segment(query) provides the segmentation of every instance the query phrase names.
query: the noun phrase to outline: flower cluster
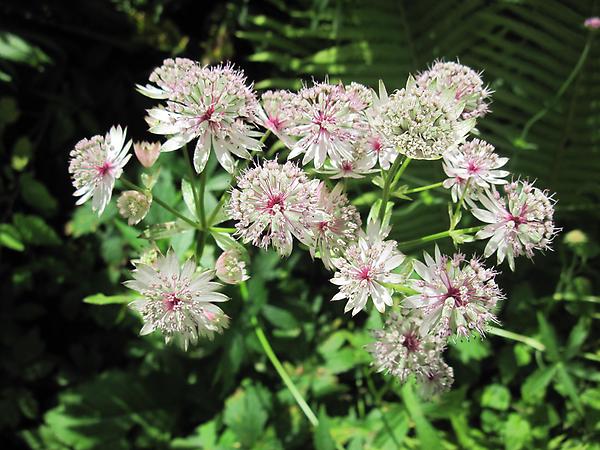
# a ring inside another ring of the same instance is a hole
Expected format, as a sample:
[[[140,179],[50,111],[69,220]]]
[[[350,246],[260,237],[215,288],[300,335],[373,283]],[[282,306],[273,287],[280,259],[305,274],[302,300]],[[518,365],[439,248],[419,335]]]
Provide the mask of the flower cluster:
[[[160,256],[152,267],[139,262],[132,273],[133,279],[124,283],[127,287],[140,293],[142,298],[131,303],[131,307],[141,314],[144,324],[140,334],[145,335],[157,330],[163,334],[167,342],[175,340],[186,350],[190,343],[195,343],[201,335],[212,338],[215,332],[221,332],[228,324],[228,318],[220,308],[212,303],[225,302],[229,298],[216,290],[221,286],[213,281],[214,271],[197,272],[195,263],[188,261],[181,267],[175,252],[170,252],[165,256]]]
[[[375,341],[367,346],[367,350],[372,354],[374,364],[379,372],[388,373],[404,382],[412,375],[416,376],[417,380],[427,391],[427,398],[449,389],[453,381],[453,371],[443,360],[441,356],[446,346],[446,341],[439,335],[422,333],[423,316],[419,310],[398,313],[394,312],[390,313],[382,330],[374,330],[373,335]]]
[[[483,335],[488,322],[497,322],[494,312],[498,301],[505,298],[495,282],[496,271],[487,268],[476,258],[466,261],[464,255],[457,253],[451,258],[441,254],[436,245],[434,260],[428,253],[423,254],[425,263],[414,261],[414,269],[421,279],[409,280],[411,286],[417,293],[404,299],[404,305],[409,308],[422,309],[424,316],[421,331],[447,336],[454,334],[467,337],[475,331]]]
[[[160,98],[168,100],[166,104],[148,110],[147,122],[150,126],[149,131],[156,134],[172,136],[160,147],[162,152],[177,150],[197,138],[193,159],[194,167],[198,173],[203,171],[212,149],[223,168],[232,174],[235,166],[232,154],[245,159],[251,159],[250,151],[259,151],[263,145],[257,139],[261,134],[254,129],[258,105],[255,94],[250,86],[246,85],[246,80],[242,72],[233,69],[231,65],[222,65],[214,67],[202,67],[198,64],[186,59],[168,60],[153,72],[150,78],[156,85],[138,86],[139,92],[152,98]]]
[[[462,114],[463,119],[475,118],[484,116],[489,110],[488,99],[491,95],[492,91],[485,87],[480,74],[468,67],[459,63],[438,61],[432,65],[429,69],[419,74],[416,80],[419,85],[425,87],[432,87],[441,92],[448,90],[454,92],[454,99],[458,102],[464,103]]]
[[[75,204],[80,205],[92,198],[92,209],[101,215],[111,198],[115,182],[121,175],[124,167],[131,157],[129,150],[131,146],[131,141],[125,143],[126,130],[118,126],[111,128],[104,138],[98,135],[88,139],[83,139],[76,144],[74,149],[70,152],[71,160],[69,166],[69,171],[73,179],[73,184],[76,189],[74,196],[80,197]]]
[[[146,111],[150,133],[167,136],[165,142],[136,142],[134,152],[143,169],[142,188],[122,178],[120,182],[128,188],[117,200],[118,211],[133,227],[145,218],[152,204],[162,207],[177,219],[151,226],[141,236],[151,241],[134,263],[133,279],[124,284],[141,295],[131,306],[143,319],[142,335],[157,331],[186,349],[202,337],[211,338],[228,326],[228,317],[215,303],[228,301],[214,277],[231,286],[247,281],[250,256],[242,244],[275,249],[281,257],[290,255],[296,239],[333,274],[329,281],[338,288],[331,301],[345,300],[344,311],[353,315],[370,308],[387,315],[384,328],[373,332],[374,341],[367,346],[377,368],[403,381],[415,376],[425,397],[448,391],[453,381],[453,369],[442,359],[449,337],[483,336],[491,323],[497,323],[496,308],[504,296],[495,281],[497,270],[486,267],[478,256],[443,255],[436,245],[434,256],[424,253],[423,260],[408,258],[399,250],[406,244],[425,243],[448,235],[458,244],[475,239],[489,239],[484,252],[485,259],[496,253],[498,265],[506,259],[514,271],[516,257],[548,249],[557,231],[553,221],[554,203],[552,196],[523,180],[508,182],[507,161],[487,141],[469,138],[477,119],[488,112],[491,92],[484,84],[480,74],[456,62],[438,62],[389,96],[382,81],[376,91],[358,83],[315,82],[295,92],[280,90],[263,92],[259,100],[242,72],[227,64],[210,67],[185,58],[167,59],[149,77],[150,83],[136,88],[144,95],[162,102]],[[106,135],[80,140],[72,151],[69,167],[79,205],[89,200],[100,215],[110,201],[115,184],[131,156],[123,128],[114,126]],[[450,223],[448,230],[399,244],[389,237],[395,218],[391,199],[443,186],[449,190]],[[156,166],[160,154],[181,148],[196,140],[193,159],[186,158],[190,179],[182,185],[184,205],[169,205],[154,189],[162,171]],[[441,160],[446,180],[413,189],[397,185],[410,159]],[[159,240],[193,229],[198,243],[187,250],[210,268],[202,271],[190,259],[181,266],[177,255]],[[206,164],[212,154],[235,181],[229,189],[223,186],[220,200],[212,200],[222,179]],[[457,230],[464,206],[485,225]],[[271,147],[268,156],[281,149],[273,159],[261,159],[261,150],[271,133],[284,145]],[[202,250],[214,244],[224,250],[216,260]],[[358,207],[372,203],[364,230]],[[371,181],[382,189],[380,196],[362,189]],[[362,196],[350,198],[358,185]],[[204,174],[195,180],[194,171]],[[504,195],[496,190],[503,185]]]
[[[505,196],[501,196],[497,191],[487,191],[485,195],[479,198],[482,208],[475,208],[471,211],[475,217],[488,224],[476,234],[479,239],[490,239],[483,254],[488,257],[496,252],[498,265],[506,258],[511,269],[515,267],[514,258],[523,255],[531,259],[534,254],[534,250],[548,250],[552,241],[558,230],[555,226],[553,219],[555,202],[549,192],[540,190],[527,181],[520,180],[507,184],[504,189]]]
[[[456,149],[448,152],[443,156],[443,170],[449,178],[443,182],[443,186],[451,191],[452,199],[455,203],[461,198],[476,200],[483,191],[494,185],[500,185],[508,183],[504,178],[508,176],[510,172],[500,169],[508,162],[508,158],[500,157],[496,154],[492,145],[476,138],[461,145]],[[468,192],[468,196],[465,196],[465,188]]]
[[[409,78],[406,87],[390,95],[388,99],[379,106],[379,113],[372,121],[373,126],[381,135],[388,145],[394,147],[399,152],[411,158],[428,160],[441,158],[445,153],[454,149],[465,140],[466,136],[475,127],[475,119],[462,120],[461,115],[464,109],[464,102],[455,102],[455,93],[451,90],[446,90],[439,92],[436,86],[422,86],[417,84],[413,78]]]

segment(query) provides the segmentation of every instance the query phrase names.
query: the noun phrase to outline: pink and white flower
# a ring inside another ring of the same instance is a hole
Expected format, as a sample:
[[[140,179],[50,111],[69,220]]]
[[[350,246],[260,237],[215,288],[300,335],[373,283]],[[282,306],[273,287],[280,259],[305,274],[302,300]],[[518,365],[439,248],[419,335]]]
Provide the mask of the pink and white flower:
[[[465,198],[476,200],[482,191],[494,185],[502,185],[508,183],[504,178],[508,176],[510,172],[500,169],[508,162],[508,158],[500,157],[496,154],[492,145],[479,139],[474,139],[461,145],[456,149],[445,154],[443,158],[443,167],[448,179],[444,181],[443,186],[451,190],[452,200],[457,203],[463,194],[468,182],[469,196]]]
[[[236,248],[230,248],[221,254],[215,263],[216,275],[219,279],[225,283],[235,285],[240,283],[249,279],[246,268],[246,262],[245,262],[241,251]]]
[[[246,170],[237,180],[237,187],[232,190],[228,211],[232,219],[236,221],[237,233],[245,243],[249,242],[264,249],[272,244],[282,256],[287,256],[292,252],[293,237],[310,246],[312,239],[311,227],[313,223],[323,219],[317,209],[319,198],[319,180],[309,180],[305,173],[294,163],[279,164],[275,161],[265,160],[262,165]]]
[[[437,61],[427,70],[418,75],[416,80],[418,85],[424,87],[432,87],[440,92],[447,90],[453,91],[455,101],[463,103],[464,107],[462,114],[463,119],[475,118],[484,116],[489,110],[489,104],[487,100],[491,95],[494,92],[484,86],[481,74],[476,72],[467,66],[458,63]]]
[[[358,242],[350,246],[346,251],[343,257],[333,259],[332,264],[337,270],[330,281],[339,287],[339,292],[333,297],[332,301],[347,299],[344,312],[352,311],[353,316],[365,308],[367,302],[370,297],[379,313],[384,313],[386,306],[392,306],[392,290],[384,284],[398,284],[405,280],[404,276],[391,272],[396,268],[401,265],[406,257],[396,249],[396,242],[392,240],[384,240],[387,236],[389,230],[382,230],[377,222],[369,222],[366,233],[360,232]]]
[[[328,269],[333,269],[332,258],[340,256],[348,244],[355,241],[361,225],[360,215],[354,206],[350,205],[347,197],[343,192],[343,184],[338,184],[330,193],[324,184],[321,182],[318,209],[323,212],[323,220],[316,222],[312,226],[312,231],[314,238],[310,247],[310,253],[313,259],[318,251],[324,265]]]
[[[318,170],[324,163],[327,157],[339,163],[345,160],[353,160],[353,144],[367,128],[366,116],[355,109],[361,105],[355,89],[349,91],[341,84],[334,85],[325,83],[316,83],[311,87],[305,87],[298,92],[297,97],[298,115],[295,120],[295,124],[290,130],[291,135],[300,139],[294,144],[288,158],[292,159],[304,153],[303,166],[312,160]]]
[[[138,86],[138,91],[145,95],[168,99],[167,104],[149,110],[146,120],[150,126],[149,131],[156,134],[172,136],[160,147],[162,152],[174,151],[182,147],[192,140],[197,139],[193,159],[195,169],[199,173],[203,171],[212,149],[221,165],[231,174],[234,170],[235,164],[232,154],[245,159],[251,159],[250,151],[260,151],[263,144],[256,138],[262,135],[254,127],[258,105],[255,94],[250,86],[246,85],[246,79],[242,72],[233,69],[230,65],[211,67],[202,67],[197,63],[191,64],[188,59],[184,64],[169,65],[166,61],[161,68],[156,69],[151,77],[159,86],[155,88]]]
[[[494,312],[497,302],[505,298],[495,281],[496,271],[484,267],[476,257],[466,262],[464,255],[457,253],[451,258],[441,254],[437,245],[435,251],[435,259],[425,252],[423,262],[416,260],[412,266],[421,279],[409,279],[411,287],[418,293],[404,299],[403,306],[410,308],[418,308],[423,311],[424,319],[421,326],[423,333],[431,333],[447,336],[454,334],[460,336],[470,336],[475,330],[483,336],[485,327],[490,321],[497,322]]]
[[[294,141],[289,136],[291,127],[295,125],[298,114],[297,100],[296,94],[283,90],[272,91],[270,90],[265,92],[261,96],[261,106],[258,110],[257,114],[263,126],[279,138],[286,146],[290,148],[294,145]]]
[[[214,271],[197,272],[195,263],[189,260],[181,266],[175,253],[170,250],[166,256],[159,256],[155,264],[151,266],[139,263],[132,273],[133,279],[124,283],[127,287],[140,293],[143,298],[132,302],[129,306],[141,314],[144,324],[140,332],[142,336],[159,330],[164,336],[167,343],[174,340],[186,350],[190,343],[196,343],[200,337],[205,336],[212,339],[215,333],[220,333],[228,324],[228,318],[220,308],[213,304],[230,300],[227,296],[216,291],[221,285],[213,281]]]
[[[486,258],[497,252],[498,265],[507,259],[510,267],[514,272],[514,258],[523,255],[533,259],[534,250],[548,250],[557,231],[553,219],[555,202],[552,195],[533,186],[534,184],[520,180],[506,185],[504,189],[505,193],[503,198],[496,190],[488,191],[478,198],[484,208],[475,208],[471,210],[475,217],[488,224],[475,236],[479,239],[490,239],[483,254]]]
[[[135,190],[129,190],[122,193],[117,200],[117,205],[120,215],[128,220],[128,224],[131,226],[140,222],[148,213],[152,203],[152,196]]]
[[[146,141],[133,143],[134,152],[138,160],[144,167],[148,168],[152,167],[160,155],[161,147],[160,142],[154,142],[150,143]]]
[[[596,16],[592,17],[590,17],[584,20],[584,26],[585,27],[591,30],[595,30],[600,29],[600,17]]]
[[[125,142],[126,130],[118,126],[111,128],[104,137],[97,135],[89,139],[81,139],[70,153],[71,158],[69,166],[69,172],[72,176],[73,184],[76,189],[74,196],[80,197],[75,204],[80,205],[92,198],[92,209],[101,215],[111,198],[115,182],[121,175],[124,167],[131,157],[129,150],[131,146],[131,141]]]

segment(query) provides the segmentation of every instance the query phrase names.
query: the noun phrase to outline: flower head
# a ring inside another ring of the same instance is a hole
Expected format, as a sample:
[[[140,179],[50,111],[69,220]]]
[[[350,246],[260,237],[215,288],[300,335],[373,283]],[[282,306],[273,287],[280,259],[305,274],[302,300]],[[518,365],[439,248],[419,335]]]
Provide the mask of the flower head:
[[[373,131],[363,136],[357,144],[358,148],[357,152],[360,154],[364,154],[378,162],[381,169],[388,170],[399,154],[399,152],[394,148],[383,138],[375,132]],[[368,162],[372,162],[370,158]]]
[[[349,243],[355,241],[361,225],[360,215],[354,206],[350,205],[346,196],[343,192],[343,184],[338,184],[330,193],[324,184],[321,182],[318,209],[323,212],[323,220],[312,224],[312,233],[314,238],[310,247],[310,252],[313,259],[318,250],[323,263],[327,269],[333,269],[332,258],[340,255]]]
[[[262,145],[256,137],[262,135],[252,127],[256,119],[258,103],[251,87],[246,85],[246,79],[242,72],[233,69],[231,65],[221,65],[213,67],[203,67],[186,59],[184,63],[167,64],[168,60],[150,76],[157,84],[159,88],[137,87],[141,93],[149,96],[153,93],[161,92],[160,97],[168,100],[166,104],[149,110],[147,120],[152,133],[171,136],[162,146],[161,151],[166,152],[178,149],[197,138],[193,160],[196,171],[200,172],[204,169],[212,147],[220,164],[230,173],[235,169],[232,154],[245,159],[251,159],[250,150],[260,150]]]
[[[274,134],[287,146],[291,148],[294,144],[293,140],[289,137],[290,129],[296,122],[298,114],[296,94],[283,90],[272,91],[270,90],[263,93],[261,97],[261,105],[257,114],[263,126]]]
[[[385,311],[385,306],[392,306],[392,291],[384,285],[388,283],[401,283],[405,278],[401,275],[390,272],[404,262],[405,256],[396,249],[396,242],[392,240],[384,240],[387,236],[388,230],[382,230],[377,222],[370,222],[367,226],[367,233],[360,232],[358,242],[350,246],[342,257],[333,259],[332,264],[337,270],[330,281],[334,284],[339,286],[339,292],[333,297],[332,301],[347,299],[345,312],[352,310],[352,315],[356,315],[360,311],[365,308],[367,301],[371,298],[377,310],[382,313]]]
[[[405,311],[400,314],[392,312],[386,321],[383,330],[374,330],[373,335],[376,340],[366,347],[372,356],[378,371],[388,373],[397,378],[402,382],[406,382],[410,375],[415,375],[418,380],[422,379],[427,382],[439,372],[439,366],[444,363],[441,359],[445,348],[445,339],[439,335],[422,333],[422,327],[423,317],[420,311]]]
[[[137,158],[142,165],[147,168],[152,167],[160,155],[161,146],[160,142],[155,142],[151,143],[144,141],[140,142],[135,142],[133,145],[134,151]]]
[[[314,161],[315,168],[320,168],[328,157],[332,160],[339,162],[352,159],[352,145],[367,127],[366,116],[355,109],[360,107],[360,96],[355,88],[347,89],[341,84],[316,83],[311,87],[305,87],[298,92],[296,105],[298,114],[295,120],[295,125],[290,128],[290,134],[300,139],[293,145],[289,158],[293,158],[304,153],[302,164],[306,164],[310,161]]]
[[[254,245],[265,248],[272,244],[283,257],[291,253],[293,236],[307,245],[312,239],[310,231],[312,222],[320,219],[317,210],[319,198],[319,180],[309,180],[305,173],[294,163],[279,164],[275,161],[265,160],[262,165],[247,170],[237,179],[237,187],[232,190],[228,211],[232,219],[236,221],[237,233],[245,243],[250,242]]]
[[[163,334],[167,343],[175,339],[186,351],[190,343],[195,343],[201,335],[212,339],[215,332],[220,333],[228,324],[228,317],[213,303],[227,301],[228,297],[216,291],[221,285],[212,281],[215,271],[196,272],[196,266],[190,259],[181,267],[175,253],[171,251],[165,256],[160,256],[153,266],[138,263],[132,274],[133,280],[124,282],[126,286],[140,293],[143,298],[132,302],[129,306],[141,313],[144,324],[139,334],[145,335],[158,330]]]
[[[445,62],[439,61],[427,70],[421,73],[417,78],[417,84],[424,87],[432,86],[437,90],[441,92],[447,90],[454,92],[455,101],[464,103],[464,109],[462,113],[462,118],[465,119],[475,118],[484,116],[489,110],[489,105],[487,100],[493,92],[483,85],[483,81],[480,74],[467,66],[453,62]]]
[[[523,255],[531,259],[534,254],[534,250],[543,250],[550,249],[550,245],[558,230],[555,226],[553,219],[555,202],[549,192],[540,190],[527,181],[520,180],[504,186],[505,195],[503,198],[496,190],[488,191],[478,198],[484,208],[475,208],[471,210],[475,217],[488,224],[475,236],[479,239],[490,239],[484,251],[484,256],[488,257],[497,252],[497,260],[500,265],[506,257],[511,270],[514,270],[514,258]]]
[[[225,283],[235,285],[249,279],[246,269],[246,263],[243,258],[241,253],[238,249],[232,248],[225,251],[220,255],[215,264],[216,276]]]
[[[357,179],[362,178],[366,175],[378,172],[374,167],[377,162],[377,154],[368,152],[363,148],[357,147],[351,159],[347,160],[333,160],[326,162],[324,168],[321,172],[329,175],[331,179],[349,178],[353,178]]]
[[[127,219],[130,226],[139,223],[147,214],[150,208],[152,201],[152,196],[133,190],[122,192],[117,201],[117,205],[120,215]]]
[[[433,359],[425,371],[417,375],[417,382],[419,383],[420,393],[423,398],[430,398],[450,390],[454,380],[454,376],[452,367],[445,363],[441,357]]]
[[[590,17],[584,20],[584,26],[585,27],[591,30],[595,30],[600,29],[600,17],[594,16],[595,17]]]
[[[401,153],[413,159],[437,159],[460,144],[475,125],[475,119],[459,120],[464,107],[464,103],[454,101],[454,92],[447,90],[440,93],[433,87],[420,87],[410,77],[405,88],[395,92],[386,99],[381,101],[378,107],[379,113],[371,119],[372,126],[386,142],[387,146],[395,148]]]
[[[504,178],[509,175],[508,171],[498,170],[508,162],[508,158],[500,157],[496,154],[492,145],[478,139],[474,139],[461,145],[456,149],[445,154],[443,166],[445,173],[450,178],[444,181],[444,188],[451,188],[452,198],[456,203],[462,196],[468,181],[469,198],[476,199],[483,189],[489,188],[493,185],[500,185],[508,183]]]
[[[463,255],[457,253],[451,258],[441,254],[436,245],[435,258],[424,252],[424,263],[415,260],[413,267],[421,279],[409,279],[412,288],[418,292],[404,300],[405,307],[422,309],[424,316],[422,331],[448,336],[452,334],[463,336],[470,336],[474,330],[483,335],[487,322],[497,321],[493,312],[498,301],[505,298],[494,280],[496,272],[485,268],[477,258],[466,261]]]
[[[69,171],[73,179],[73,184],[76,189],[74,196],[80,197],[75,204],[80,205],[92,198],[92,209],[101,215],[111,198],[115,182],[121,175],[123,168],[130,158],[129,150],[131,146],[131,141],[125,142],[126,130],[119,126],[111,128],[104,137],[97,135],[89,139],[84,139],[78,142],[70,154],[71,158],[69,166]]]

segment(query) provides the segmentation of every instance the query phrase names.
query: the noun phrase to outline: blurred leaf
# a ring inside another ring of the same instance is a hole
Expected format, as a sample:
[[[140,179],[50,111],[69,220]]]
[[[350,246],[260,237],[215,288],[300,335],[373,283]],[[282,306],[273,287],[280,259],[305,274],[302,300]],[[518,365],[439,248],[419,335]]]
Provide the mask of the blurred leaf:
[[[511,413],[506,422],[504,431],[505,447],[508,450],[517,450],[528,447],[528,445],[531,439],[531,428],[529,422],[516,413]]]
[[[16,122],[20,115],[20,112],[15,98],[11,97],[0,97],[0,125],[9,124]]]
[[[521,394],[524,400],[533,403],[540,401],[545,397],[547,387],[552,380],[557,370],[556,364],[548,367],[538,369],[530,375],[527,378],[521,387]]]
[[[261,384],[254,384],[249,381],[242,383],[242,388],[237,390],[233,395],[226,400],[223,420],[225,424],[229,426],[236,435],[243,447],[250,448],[259,440],[264,430],[268,417],[268,411],[270,408],[270,394]]]
[[[314,432],[313,439],[315,450],[336,450],[336,445],[331,435],[331,430],[328,417],[324,408],[322,407],[318,417],[319,423]]]
[[[97,305],[124,304],[128,304],[141,296],[137,294],[131,293],[117,295],[107,296],[101,293],[98,293],[84,298],[83,301],[85,303]]]
[[[415,424],[417,435],[419,439],[421,448],[434,449],[442,448],[442,444],[439,436],[437,432],[424,415],[420,403],[413,390],[413,382],[408,382],[402,388],[402,398],[411,417]]]
[[[44,185],[33,178],[32,174],[25,174],[20,177],[19,181],[21,190],[21,194],[25,202],[34,209],[46,216],[53,216],[56,212],[58,207],[58,203],[56,200]]]
[[[16,227],[10,224],[2,223],[4,224],[0,224],[0,245],[18,251],[22,251],[26,248],[21,241],[21,238],[18,231]]]
[[[53,229],[47,225],[45,221],[41,217],[32,215],[25,215],[17,212],[13,217],[13,225],[19,230],[24,242],[34,245],[47,246],[55,246],[61,244],[61,239]]]
[[[507,410],[510,404],[511,395],[509,390],[504,386],[497,384],[493,384],[486,387],[482,395],[481,404],[483,407],[487,407],[503,411]]]
[[[24,63],[34,67],[38,67],[51,61],[48,55],[39,48],[29,43],[20,37],[14,34],[6,32],[0,32],[0,59],[5,59],[20,63]]]

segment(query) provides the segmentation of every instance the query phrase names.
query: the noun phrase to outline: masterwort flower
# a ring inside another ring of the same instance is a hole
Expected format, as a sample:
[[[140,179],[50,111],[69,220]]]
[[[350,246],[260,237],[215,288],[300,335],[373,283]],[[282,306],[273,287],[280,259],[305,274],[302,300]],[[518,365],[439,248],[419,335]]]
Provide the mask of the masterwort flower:
[[[331,282],[339,287],[339,292],[330,300],[334,301],[348,299],[344,312],[352,311],[353,316],[366,307],[367,300],[371,298],[377,310],[382,313],[385,311],[385,306],[392,306],[392,290],[384,285],[387,283],[396,284],[404,282],[405,276],[390,272],[401,265],[406,257],[396,249],[397,242],[390,240],[385,240],[389,231],[381,229],[379,223],[373,221],[368,223],[366,232],[359,233],[358,242],[350,246],[346,251],[343,257],[333,259],[332,263],[337,269]]]
[[[313,222],[324,219],[318,213],[317,208],[319,197],[319,180],[309,180],[305,173],[294,163],[279,164],[275,161],[265,160],[262,165],[247,170],[237,179],[237,188],[233,189],[228,207],[229,214],[236,222],[237,233],[245,243],[251,242],[255,246],[266,248],[272,244],[283,257],[291,254],[293,237],[309,246],[312,239],[310,230]]]
[[[496,251],[498,264],[502,263],[506,257],[510,267],[514,271],[514,258],[523,255],[533,259],[534,250],[543,250],[550,249],[550,245],[555,235],[558,231],[553,220],[555,202],[552,195],[535,187],[527,181],[520,180],[507,184],[504,189],[505,194],[504,198],[495,190],[487,192],[479,198],[483,208],[475,208],[471,210],[475,217],[488,224],[475,236],[479,239],[490,239],[484,251],[484,257],[490,257]]]
[[[425,398],[430,398],[450,390],[454,380],[454,376],[452,367],[445,363],[441,357],[432,360],[426,371],[417,375],[421,396]]]
[[[235,285],[249,279],[246,268],[246,262],[245,262],[241,251],[235,248],[230,248],[222,253],[217,260],[215,264],[216,276],[225,283]]]
[[[398,378],[402,382],[406,382],[411,373],[418,378],[425,377],[433,373],[445,349],[445,339],[439,335],[422,333],[422,327],[423,317],[421,312],[413,310],[409,312],[405,310],[400,314],[394,312],[389,315],[382,330],[374,330],[373,337],[377,340],[366,347],[371,354],[378,372],[384,372]]]
[[[161,146],[160,142],[153,142],[151,143],[144,141],[140,142],[135,142],[133,145],[134,152],[136,156],[139,161],[144,167],[148,168],[152,167],[160,155]]]
[[[477,199],[481,192],[492,185],[502,185],[508,183],[504,178],[509,175],[508,171],[498,170],[508,162],[508,158],[500,157],[496,154],[492,145],[479,139],[474,139],[461,145],[456,149],[445,154],[443,158],[443,167],[446,174],[449,178],[444,181],[443,186],[451,191],[453,201],[457,202],[464,195],[465,187],[469,186],[467,199]]]
[[[296,118],[298,117],[297,98],[296,94],[285,90],[270,91],[270,90],[265,92],[261,96],[261,106],[258,110],[257,114],[262,125],[280,139],[284,144],[290,148],[293,146],[294,142],[290,137],[290,129],[296,122]]]
[[[144,96],[160,90],[168,101],[165,105],[148,110],[147,122],[150,126],[149,131],[156,134],[172,136],[160,147],[162,152],[177,150],[197,138],[193,160],[195,169],[199,173],[204,169],[212,147],[219,162],[231,174],[235,166],[232,154],[245,159],[251,159],[250,151],[261,150],[262,144],[255,138],[262,135],[252,127],[256,121],[258,103],[251,87],[246,85],[246,79],[242,72],[233,69],[230,65],[210,67],[201,67],[195,63],[191,67],[187,59],[183,68],[173,67],[165,62],[161,68],[155,70],[152,77],[159,86],[154,92],[147,87],[137,87]],[[158,78],[157,72],[162,74]]]
[[[415,260],[413,267],[421,279],[409,279],[411,286],[418,293],[404,299],[404,306],[411,308],[421,308],[425,317],[421,325],[423,333],[434,333],[444,336],[454,334],[460,336],[470,336],[475,330],[483,336],[487,322],[497,322],[494,312],[497,302],[505,298],[495,282],[496,271],[484,267],[476,257],[466,261],[463,255],[457,253],[451,258],[441,254],[436,245],[434,260],[428,253],[424,253],[424,263]]]
[[[120,215],[127,219],[130,226],[139,223],[147,214],[152,203],[152,196],[133,190],[129,190],[122,193],[117,200],[117,205]]]
[[[450,90],[438,91],[435,86],[421,87],[417,85],[414,79],[410,77],[405,88],[395,92],[378,106],[379,113],[371,119],[371,124],[376,131],[386,141],[386,145],[395,148],[401,153],[411,158],[428,160],[437,159],[463,142],[465,138],[475,125],[475,119],[461,120],[464,103],[454,101],[454,92]]]
[[[594,16],[595,17],[590,17],[584,20],[584,26],[585,27],[591,30],[595,30],[600,29],[600,17]]]
[[[350,178],[360,179],[369,174],[377,172],[377,169],[374,168],[377,162],[377,154],[366,152],[364,148],[357,147],[351,160],[333,160],[327,161],[321,173],[328,174],[331,179]]]
[[[323,212],[324,220],[316,222],[312,225],[312,230],[314,238],[310,250],[311,256],[314,258],[317,251],[327,269],[333,269],[332,258],[340,255],[348,244],[356,240],[358,231],[361,225],[360,215],[354,206],[349,204],[348,198],[343,192],[343,184],[338,184],[330,193],[324,184],[321,182],[318,209]]]
[[[138,263],[132,273],[133,279],[125,282],[127,287],[140,293],[143,298],[133,302],[129,305],[141,314],[144,324],[140,332],[142,336],[158,330],[163,334],[167,343],[175,341],[187,350],[189,344],[197,342],[198,338],[204,336],[212,339],[215,332],[220,333],[228,324],[228,318],[220,308],[212,303],[228,301],[228,297],[216,291],[221,285],[213,281],[214,271],[197,272],[195,263],[189,260],[181,266],[175,253],[170,250],[166,256],[160,256],[153,266]]]
[[[356,109],[360,104],[356,89],[348,90],[341,84],[316,83],[313,87],[305,87],[298,92],[297,101],[298,115],[295,120],[296,124],[290,130],[290,134],[300,139],[292,147],[289,160],[303,153],[302,165],[312,161],[317,169],[323,165],[327,157],[339,163],[345,160],[353,160],[353,144],[367,128],[366,116]]]
[[[71,158],[69,166],[69,172],[72,176],[73,184],[76,189],[74,196],[78,196],[77,205],[81,205],[91,198],[92,202],[92,209],[101,215],[111,198],[115,182],[121,175],[123,168],[130,158],[129,150],[131,146],[131,141],[125,142],[126,130],[118,126],[111,128],[104,137],[97,135],[89,139],[84,139],[78,142],[70,154]]]
[[[427,70],[418,75],[417,82],[418,86],[428,87],[432,86],[440,92],[447,90],[454,92],[454,97],[457,102],[464,103],[464,109],[462,113],[462,118],[465,119],[475,118],[484,116],[489,110],[489,104],[487,101],[493,92],[484,86],[481,74],[476,72],[467,66],[454,62],[447,62],[437,61]]]

